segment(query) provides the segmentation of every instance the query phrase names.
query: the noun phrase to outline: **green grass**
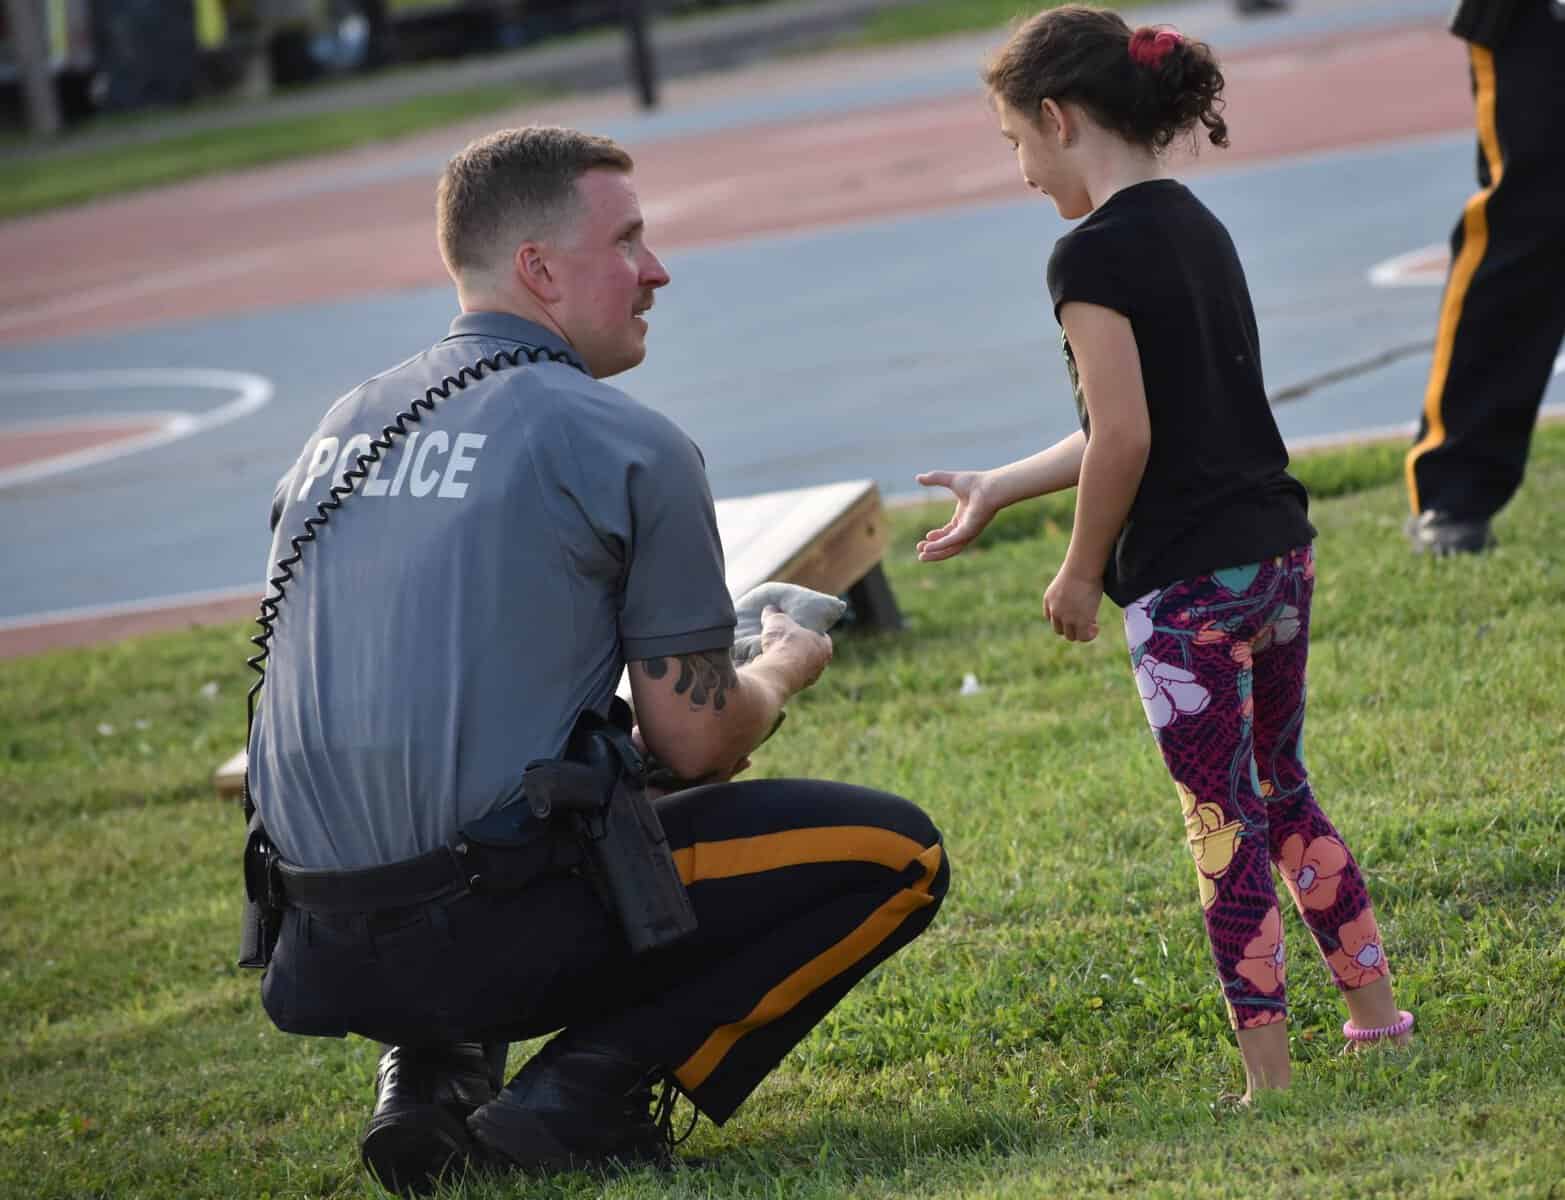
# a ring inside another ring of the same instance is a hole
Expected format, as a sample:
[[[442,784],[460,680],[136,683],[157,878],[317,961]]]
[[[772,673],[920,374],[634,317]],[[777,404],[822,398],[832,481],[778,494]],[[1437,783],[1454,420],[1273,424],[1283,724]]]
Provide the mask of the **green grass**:
[[[542,93],[507,85],[495,85],[417,97],[378,107],[360,107],[334,113],[266,120],[224,129],[206,130],[93,150],[72,151],[8,160],[0,172],[0,220],[221,172],[346,149],[367,143],[387,140],[520,105]]]
[[[1098,1196],[1540,1197],[1556,1195],[1565,1172],[1565,766],[1560,615],[1565,606],[1558,514],[1565,510],[1565,426],[1540,429],[1527,487],[1498,523],[1501,549],[1484,558],[1439,562],[1412,558],[1399,537],[1404,510],[1394,449],[1336,452],[1299,463],[1303,476],[1341,494],[1314,505],[1320,566],[1311,681],[1310,758],[1319,795],[1367,870],[1403,1004],[1420,1018],[1414,1051],[1339,1057],[1341,1008],[1295,917],[1288,917],[1296,1086],[1243,1115],[1212,1107],[1242,1077],[1211,970],[1176,798],[1144,725],[1115,620],[1095,644],[1072,646],[1048,634],[1036,611],[1068,531],[1069,505],[1045,502],[1005,514],[981,546],[936,567],[911,560],[916,533],[944,519],[941,508],[896,513],[889,571],[909,624],[901,635],[842,634],[835,664],[758,758],[757,772],[858,780],[917,798],[943,826],[954,869],[953,893],[932,930],[849,995],[721,1131],[704,1122],[686,1148],[712,1162],[666,1181],[648,1173],[472,1183],[468,1197],[837,1199]],[[241,742],[247,628],[233,625],[0,663],[0,1146],[0,1195],[7,1197],[365,1197],[376,1194],[357,1169],[356,1138],[371,1099],[373,1044],[279,1036],[260,1013],[255,976],[232,967],[239,908],[239,815],[213,798],[208,773]],[[957,694],[968,671],[984,690]]]
[[[849,40],[854,44],[866,46],[887,45],[955,34],[1003,29],[1020,17],[1028,17],[1044,8],[1055,6],[1063,0],[922,0],[922,2],[886,8],[872,15],[861,32]],[[1112,7],[1130,8],[1141,0],[1123,0]]]

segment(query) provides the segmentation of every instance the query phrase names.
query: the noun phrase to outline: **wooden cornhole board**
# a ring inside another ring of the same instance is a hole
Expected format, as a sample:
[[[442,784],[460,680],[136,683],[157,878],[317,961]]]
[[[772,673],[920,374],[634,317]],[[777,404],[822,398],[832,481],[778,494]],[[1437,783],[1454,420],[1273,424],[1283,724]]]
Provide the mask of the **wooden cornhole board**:
[[[850,598],[856,625],[897,629],[902,620],[880,564],[890,539],[879,492],[873,480],[858,480],[733,498],[716,502],[716,515],[726,558],[726,582],[734,599],[765,581],[783,581]],[[242,750],[218,767],[213,779],[220,797],[238,796],[242,788],[247,754]]]

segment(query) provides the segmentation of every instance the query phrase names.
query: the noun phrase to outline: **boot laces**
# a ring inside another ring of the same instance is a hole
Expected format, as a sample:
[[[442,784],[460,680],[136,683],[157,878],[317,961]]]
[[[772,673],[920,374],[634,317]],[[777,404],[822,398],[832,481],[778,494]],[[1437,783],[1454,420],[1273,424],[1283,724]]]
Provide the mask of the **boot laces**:
[[[648,1073],[636,1090],[651,1107],[650,1117],[670,1152],[690,1137],[699,1120],[700,1111],[691,1100],[691,1121],[677,1137],[674,1131],[674,1115],[680,1096],[690,1099],[671,1071],[663,1067],[657,1067]],[[654,1096],[653,1087],[659,1089]]]

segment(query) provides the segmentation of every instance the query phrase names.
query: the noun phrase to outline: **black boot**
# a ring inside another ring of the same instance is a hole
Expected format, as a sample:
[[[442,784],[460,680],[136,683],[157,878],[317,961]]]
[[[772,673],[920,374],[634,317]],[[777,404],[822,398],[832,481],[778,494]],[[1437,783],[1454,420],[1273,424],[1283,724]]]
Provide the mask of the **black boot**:
[[[495,1098],[468,1117],[468,1128],[481,1147],[492,1155],[526,1171],[545,1172],[609,1164],[674,1166],[673,1139],[666,1111],[652,1116],[652,1085],[661,1079],[665,1081],[664,1111],[675,1097],[662,1069],[635,1062],[613,1048],[577,1042],[568,1033],[560,1035],[539,1051]]]
[[[1426,553],[1439,557],[1461,554],[1479,554],[1493,547],[1496,542],[1488,518],[1459,518],[1445,512],[1431,509],[1409,519],[1403,529],[1415,553]]]
[[[442,1174],[462,1170],[473,1148],[465,1124],[466,1117],[496,1094],[504,1071],[505,1044],[460,1043],[433,1047],[388,1047],[381,1057],[377,1073],[377,1105],[361,1139],[361,1160],[382,1186],[400,1196],[413,1196],[431,1190]]]

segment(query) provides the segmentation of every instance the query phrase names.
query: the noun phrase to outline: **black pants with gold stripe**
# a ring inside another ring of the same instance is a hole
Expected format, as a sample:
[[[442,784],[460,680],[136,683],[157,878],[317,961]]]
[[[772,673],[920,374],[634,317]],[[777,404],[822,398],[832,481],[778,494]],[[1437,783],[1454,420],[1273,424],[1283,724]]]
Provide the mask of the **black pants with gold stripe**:
[[[633,1061],[670,1068],[703,1113],[723,1122],[800,1039],[869,971],[928,927],[947,890],[949,870],[939,833],[921,809],[895,796],[851,785],[807,780],[764,780],[700,787],[665,798],[657,805],[698,917],[699,931],[679,947],[634,959],[588,884],[578,877],[556,877],[510,895],[471,894],[405,911],[401,916],[321,915],[290,909],[262,991],[267,1012],[286,1031],[315,1034],[356,1033],[398,1046],[523,1040],[560,1029],[618,1050]]]
[[[1508,502],[1522,482],[1533,426],[1565,334],[1565,35],[1565,7],[1548,0],[1520,0],[1513,22],[1494,48],[1470,45],[1478,138],[1478,191],[1467,203],[1451,237],[1452,263],[1444,294],[1419,436],[1406,461],[1407,485],[1414,514],[1431,508],[1460,519],[1489,518]]]

